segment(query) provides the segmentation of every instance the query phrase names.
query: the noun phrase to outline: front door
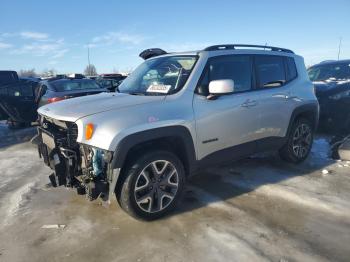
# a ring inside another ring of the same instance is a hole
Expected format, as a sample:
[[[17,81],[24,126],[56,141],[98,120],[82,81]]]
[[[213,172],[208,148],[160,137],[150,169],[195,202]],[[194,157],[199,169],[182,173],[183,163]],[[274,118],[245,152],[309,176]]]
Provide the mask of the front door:
[[[194,99],[193,105],[196,122],[197,144],[197,156],[198,160],[208,157],[211,160],[216,157],[220,160],[227,160],[219,158],[233,158],[238,154],[248,154],[254,152],[255,148],[255,139],[259,126],[259,109],[257,93],[253,91],[254,83],[252,58],[248,55],[227,55],[214,57],[209,59],[206,68],[200,81]],[[221,80],[224,79],[232,79],[234,82],[234,93],[229,95],[223,95],[214,100],[207,100],[209,82],[215,80]]]

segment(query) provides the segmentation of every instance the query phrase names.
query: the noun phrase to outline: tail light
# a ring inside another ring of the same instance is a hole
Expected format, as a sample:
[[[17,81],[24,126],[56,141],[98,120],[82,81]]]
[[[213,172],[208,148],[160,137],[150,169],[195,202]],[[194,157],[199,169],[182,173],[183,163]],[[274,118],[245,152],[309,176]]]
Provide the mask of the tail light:
[[[48,103],[51,103],[60,101],[66,99],[63,97],[54,97],[52,98],[48,98]]]

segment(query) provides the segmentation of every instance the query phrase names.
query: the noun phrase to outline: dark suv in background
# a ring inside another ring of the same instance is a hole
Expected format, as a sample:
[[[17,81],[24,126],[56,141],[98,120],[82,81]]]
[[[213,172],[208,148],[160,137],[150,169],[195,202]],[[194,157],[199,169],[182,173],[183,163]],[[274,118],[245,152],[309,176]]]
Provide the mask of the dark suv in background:
[[[316,95],[319,101],[320,107],[320,127],[325,130],[340,134],[345,134],[350,132],[350,58],[349,60],[327,61],[317,64],[309,68],[308,71],[309,76],[315,87]]]
[[[63,75],[41,81],[39,78],[19,78],[15,71],[0,71],[0,120],[7,120],[9,127],[12,128],[24,127],[29,125],[37,120],[37,109],[42,105],[80,96],[84,96],[108,91],[108,90],[100,87],[94,80],[82,78],[82,76],[72,77],[67,77]]]

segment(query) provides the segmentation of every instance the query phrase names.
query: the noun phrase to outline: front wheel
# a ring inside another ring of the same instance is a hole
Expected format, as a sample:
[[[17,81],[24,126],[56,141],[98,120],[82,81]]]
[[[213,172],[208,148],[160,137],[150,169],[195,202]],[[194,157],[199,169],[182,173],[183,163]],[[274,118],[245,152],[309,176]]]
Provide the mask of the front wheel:
[[[311,124],[307,119],[303,118],[298,118],[295,122],[291,128],[287,142],[280,150],[280,154],[281,158],[289,162],[295,163],[299,163],[305,160],[310,153],[313,141],[313,132],[314,134],[313,128]]]
[[[176,155],[167,151],[157,151],[153,152],[149,152],[136,160],[125,170],[123,175],[124,179],[117,192],[117,199],[121,207],[132,216],[139,219],[148,220],[152,220],[160,217],[171,211],[176,205],[182,193],[185,183],[185,173],[183,165]]]

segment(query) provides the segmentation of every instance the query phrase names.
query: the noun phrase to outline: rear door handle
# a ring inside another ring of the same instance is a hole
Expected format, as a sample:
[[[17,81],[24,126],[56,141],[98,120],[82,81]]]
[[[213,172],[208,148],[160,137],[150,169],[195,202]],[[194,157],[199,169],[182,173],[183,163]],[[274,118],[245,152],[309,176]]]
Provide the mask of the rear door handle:
[[[280,98],[288,100],[297,99],[299,98],[296,96],[291,96],[288,92],[287,94],[285,93],[278,93],[271,96],[274,98]]]
[[[244,107],[248,108],[253,107],[257,105],[257,101],[255,100],[248,100],[242,104],[240,105],[243,107]]]

